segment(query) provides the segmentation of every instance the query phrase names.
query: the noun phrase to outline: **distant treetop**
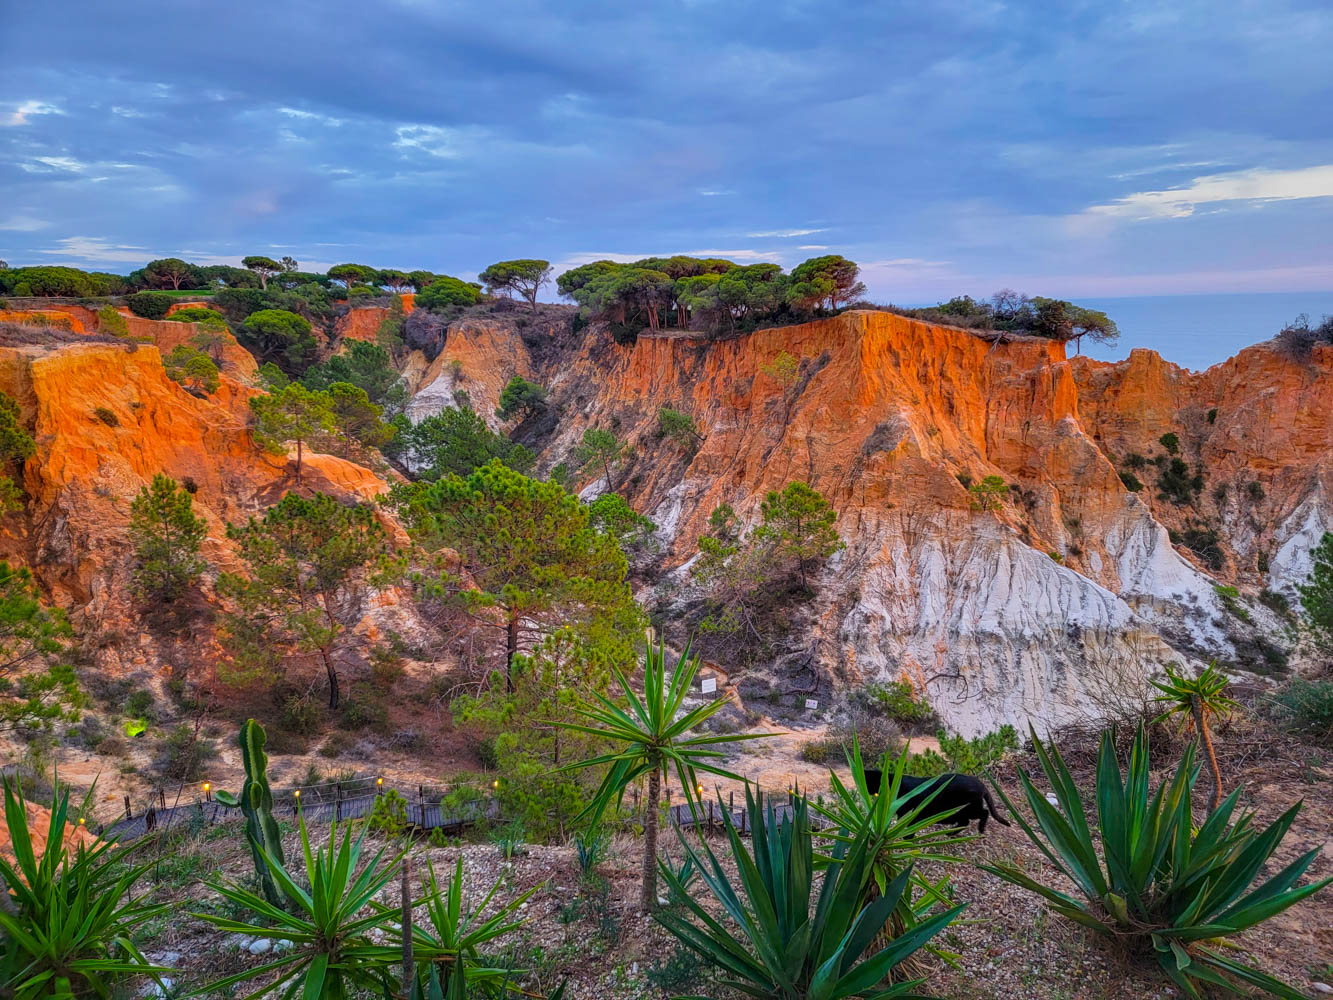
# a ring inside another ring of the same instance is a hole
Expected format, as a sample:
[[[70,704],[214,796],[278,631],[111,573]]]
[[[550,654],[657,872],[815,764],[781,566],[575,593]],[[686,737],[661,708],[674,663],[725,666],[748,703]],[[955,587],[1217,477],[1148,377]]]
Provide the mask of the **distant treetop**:
[[[548,260],[520,259],[498,262],[489,266],[478,276],[490,293],[518,294],[528,302],[532,310],[536,312],[536,297],[541,286],[549,281],[552,269]]]

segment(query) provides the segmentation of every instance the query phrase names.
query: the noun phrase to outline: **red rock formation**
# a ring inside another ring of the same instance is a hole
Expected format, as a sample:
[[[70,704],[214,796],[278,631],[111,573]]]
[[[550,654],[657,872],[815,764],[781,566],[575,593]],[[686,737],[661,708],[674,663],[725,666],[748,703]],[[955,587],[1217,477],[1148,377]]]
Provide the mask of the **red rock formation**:
[[[1254,550],[1256,536],[1274,553],[1268,583],[1286,583],[1315,532],[1330,522],[1328,445],[1333,414],[1333,350],[1294,366],[1263,345],[1196,377],[1143,351],[1116,367],[1066,357],[1060,345],[1031,338],[997,347],[965,331],[932,326],[883,312],[854,312],[829,320],[712,342],[685,336],[642,336],[628,349],[594,333],[538,370],[563,417],[557,436],[542,450],[545,466],[567,459],[586,426],[614,427],[638,455],[617,486],[658,523],[675,565],[688,559],[713,507],[725,501],[752,518],[764,493],[799,478],[833,501],[848,548],[829,563],[813,627],[815,652],[836,677],[920,677],[947,719],[965,731],[1044,707],[1048,720],[1073,717],[1094,701],[1127,697],[1163,660],[1215,654],[1238,663],[1254,662],[1253,634],[1230,618],[1214,592],[1214,580],[1241,580],[1233,559],[1213,576],[1202,571],[1197,554],[1171,546],[1166,528],[1210,516],[1231,552]],[[1127,450],[1141,450],[1170,428],[1201,455],[1208,479],[1260,476],[1273,506],[1251,529],[1250,518],[1212,516],[1205,503],[1188,515],[1148,492],[1129,493],[1116,465]],[[691,412],[707,439],[690,457],[656,435],[656,412],[663,405]],[[976,511],[960,477],[974,481],[995,474],[1018,489],[999,513]],[[782,350],[802,359],[802,375],[788,394],[762,368]],[[1263,629],[1279,630],[1264,608],[1251,612]],[[1212,404],[1220,408],[1214,424],[1205,424]]]
[[[138,490],[159,472],[194,485],[196,510],[210,523],[205,555],[218,566],[230,566],[230,548],[224,537],[225,522],[241,519],[275,502],[293,483],[289,459],[269,454],[256,447],[247,425],[249,388],[225,378],[218,392],[205,399],[196,398],[166,377],[156,347],[97,344],[48,350],[40,347],[0,350],[0,388],[17,399],[38,447],[24,467],[24,486],[31,503],[27,537],[5,537],[11,553],[34,566],[43,583],[59,603],[97,615],[123,606],[129,505]],[[310,488],[367,501],[384,491],[385,483],[368,470],[337,457],[307,453],[302,475]]]
[[[335,321],[335,338],[339,340],[355,340],[374,341],[380,325],[390,310],[383,306],[364,306],[351,308]],[[410,315],[414,308],[414,294],[408,293],[401,296],[405,315]]]

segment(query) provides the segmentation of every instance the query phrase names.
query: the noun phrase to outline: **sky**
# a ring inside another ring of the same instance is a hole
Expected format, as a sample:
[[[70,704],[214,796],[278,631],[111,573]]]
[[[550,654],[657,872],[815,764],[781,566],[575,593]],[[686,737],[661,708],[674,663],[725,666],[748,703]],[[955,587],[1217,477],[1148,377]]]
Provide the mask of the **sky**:
[[[362,3],[26,2],[6,5],[0,30],[0,256],[14,266],[51,262],[125,273],[160,255],[231,264],[245,254],[292,255],[312,270],[345,260],[471,276],[497,258],[542,257],[560,268],[595,259],[689,252],[789,265],[825,252],[857,259],[873,300],[916,305],[1006,287],[1063,298],[1333,290],[1333,7],[1326,0],[1054,2],[1050,3],[685,0],[627,3],[396,0]]]

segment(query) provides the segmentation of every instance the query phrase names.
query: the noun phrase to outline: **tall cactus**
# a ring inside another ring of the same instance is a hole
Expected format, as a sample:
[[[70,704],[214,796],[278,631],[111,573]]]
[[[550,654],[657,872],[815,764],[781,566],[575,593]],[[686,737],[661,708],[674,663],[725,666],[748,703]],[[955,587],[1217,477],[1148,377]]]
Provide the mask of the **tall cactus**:
[[[267,776],[266,734],[262,726],[250,718],[240,727],[239,742],[246,777],[239,797],[225,791],[217,791],[216,799],[225,806],[241,808],[246,820],[246,835],[264,896],[273,906],[281,905],[281,899],[265,858],[265,853],[279,864],[284,863],[280,832],[272,813],[273,799]]]

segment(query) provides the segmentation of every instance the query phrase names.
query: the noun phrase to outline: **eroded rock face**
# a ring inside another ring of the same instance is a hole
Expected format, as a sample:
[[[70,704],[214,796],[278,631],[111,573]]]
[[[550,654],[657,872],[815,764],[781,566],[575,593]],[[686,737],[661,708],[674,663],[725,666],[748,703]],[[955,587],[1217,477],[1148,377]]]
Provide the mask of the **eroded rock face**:
[[[985,731],[1000,721],[1055,723],[1141,697],[1145,678],[1164,662],[1215,655],[1239,665],[1259,666],[1255,635],[1278,632],[1278,621],[1263,607],[1250,608],[1254,627],[1237,620],[1217,597],[1216,582],[1283,585],[1302,571],[1302,555],[1327,523],[1333,350],[1297,366],[1262,345],[1198,376],[1141,351],[1119,366],[1066,358],[1062,346],[1032,339],[995,347],[968,333],[878,312],[853,312],[828,320],[715,342],[680,335],[643,336],[630,348],[592,332],[536,369],[560,411],[559,429],[540,451],[545,468],[566,459],[588,426],[612,427],[636,449],[616,488],[659,524],[669,570],[690,560],[710,512],[724,501],[752,519],[765,492],[804,479],[835,503],[847,548],[830,561],[821,580],[809,644],[826,675],[848,684],[905,676],[922,688],[949,724],[962,732]],[[1206,482],[1192,505],[1179,509],[1151,488],[1132,494],[1121,481],[1119,464],[1128,452],[1163,453],[1157,438],[1171,430],[1190,466],[1201,461]],[[457,344],[470,353],[464,372],[489,364],[498,384],[520,365],[519,338],[489,328]],[[706,439],[692,455],[657,436],[655,415],[662,405],[692,413]],[[1216,569],[1172,541],[1169,533],[1205,522],[1217,531],[1225,555]],[[997,474],[1016,491],[999,512],[976,511],[963,482]],[[787,393],[762,367],[783,350],[802,359],[800,376]],[[417,398],[425,409],[445,370],[438,359]],[[1262,483],[1267,507],[1244,509],[1250,476]],[[1222,481],[1243,481],[1216,510],[1211,491]],[[1244,560],[1262,546],[1271,551],[1265,576]]]
[[[505,384],[515,375],[533,379],[535,367],[528,348],[510,325],[492,320],[465,319],[449,326],[443,348],[419,378],[417,387],[406,408],[407,417],[415,422],[459,404],[459,392],[465,393],[468,404],[496,430],[504,423],[494,414]]]
[[[195,511],[209,523],[203,553],[213,568],[203,583],[207,593],[217,570],[238,568],[224,526],[263,511],[293,486],[292,465],[286,456],[268,454],[256,446],[247,425],[251,388],[224,377],[217,394],[198,399],[166,377],[157,348],[145,345],[92,344],[0,349],[0,389],[15,397],[32,429],[37,451],[24,466],[23,484],[30,501],[25,524],[10,524],[0,537],[4,557],[30,565],[53,600],[75,613],[75,619],[111,635],[139,631],[129,586],[132,552],[128,537],[130,504],[140,489],[160,471],[194,490]],[[306,486],[346,500],[369,501],[387,489],[384,481],[368,470],[338,457],[307,453],[302,471]],[[110,661],[153,666],[156,644],[143,636],[142,643],[124,642],[104,650]]]

